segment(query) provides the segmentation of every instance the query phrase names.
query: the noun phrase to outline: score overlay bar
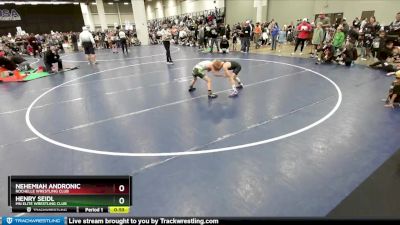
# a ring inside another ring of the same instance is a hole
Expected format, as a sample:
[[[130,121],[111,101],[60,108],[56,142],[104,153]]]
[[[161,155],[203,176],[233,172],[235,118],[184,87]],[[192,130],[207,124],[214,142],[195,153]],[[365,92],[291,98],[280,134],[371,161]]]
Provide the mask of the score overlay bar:
[[[132,190],[131,180],[131,176],[9,176],[9,187],[8,204],[15,212],[29,212],[34,211],[53,212],[64,209],[63,212],[81,211],[78,208],[94,208],[107,209],[111,206],[120,207],[128,207],[132,205],[131,188]],[[101,210],[103,213],[105,210]],[[93,211],[98,212],[98,210]]]

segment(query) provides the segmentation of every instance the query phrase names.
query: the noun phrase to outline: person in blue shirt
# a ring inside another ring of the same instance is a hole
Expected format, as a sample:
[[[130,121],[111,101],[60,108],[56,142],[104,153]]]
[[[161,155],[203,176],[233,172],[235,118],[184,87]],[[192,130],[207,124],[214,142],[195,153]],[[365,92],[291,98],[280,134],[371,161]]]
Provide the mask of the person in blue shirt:
[[[279,27],[277,23],[275,22],[271,22],[273,23],[271,27],[272,27],[271,32],[271,38],[272,42],[271,46],[271,50],[276,50],[277,41],[279,33]]]

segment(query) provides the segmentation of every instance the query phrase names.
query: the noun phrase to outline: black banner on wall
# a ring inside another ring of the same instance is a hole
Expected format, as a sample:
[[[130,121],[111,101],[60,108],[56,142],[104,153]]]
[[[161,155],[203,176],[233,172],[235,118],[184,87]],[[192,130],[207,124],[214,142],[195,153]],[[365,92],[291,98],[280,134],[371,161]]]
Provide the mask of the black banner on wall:
[[[0,21],[12,21],[21,20],[21,18],[18,12],[14,9],[8,10],[10,9],[0,9]]]
[[[0,35],[5,35],[9,33],[16,34],[16,27],[20,27],[28,33],[49,33],[51,30],[64,32],[71,31],[81,31],[81,29],[84,24],[82,13],[79,5],[68,4],[66,5],[16,5],[11,4],[7,5],[0,5]]]

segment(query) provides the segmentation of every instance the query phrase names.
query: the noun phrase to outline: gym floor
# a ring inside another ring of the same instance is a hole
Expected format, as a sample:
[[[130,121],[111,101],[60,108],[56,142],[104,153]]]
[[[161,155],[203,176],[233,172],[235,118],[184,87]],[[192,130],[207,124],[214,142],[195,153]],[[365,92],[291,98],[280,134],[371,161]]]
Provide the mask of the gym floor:
[[[0,166],[0,192],[7,193],[7,175],[133,175],[133,202],[131,216],[293,216],[297,217],[326,216],[399,149],[400,140],[397,136],[400,119],[399,109],[384,109],[381,99],[386,97],[392,78],[385,77],[384,73],[358,64],[350,68],[338,65],[315,65],[315,60],[274,55],[231,53],[227,55],[199,53],[196,48],[176,46],[171,49],[175,65],[166,65],[163,46],[143,46],[130,49],[129,55],[115,54],[103,49],[97,52],[98,65],[87,65],[83,53],[63,55],[64,67],[79,65],[79,69],[24,83],[0,83]],[[227,79],[213,76],[213,91],[219,95],[217,99],[208,100],[205,82],[199,79],[196,92],[187,92],[193,66],[200,61],[215,58],[227,58],[235,60],[243,66],[240,76],[245,85],[237,98],[228,98],[230,86]],[[0,196],[0,212],[9,212],[6,194]]]

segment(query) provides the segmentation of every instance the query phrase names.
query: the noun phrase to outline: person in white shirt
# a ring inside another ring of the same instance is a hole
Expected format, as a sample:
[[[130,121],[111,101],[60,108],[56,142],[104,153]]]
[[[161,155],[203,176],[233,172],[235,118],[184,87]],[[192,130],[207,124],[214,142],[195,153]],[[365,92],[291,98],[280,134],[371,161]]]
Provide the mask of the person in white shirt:
[[[120,30],[118,34],[118,35],[120,39],[121,47],[124,55],[126,53],[127,55],[128,51],[127,46],[127,42],[126,35],[124,31]]]
[[[173,64],[173,63],[170,52],[170,41],[172,36],[170,30],[165,23],[163,26],[163,29],[161,31],[161,38],[166,51],[167,64]]]
[[[365,26],[368,22],[368,18],[364,18],[361,23],[360,27],[360,31],[364,31],[363,30]]]
[[[79,40],[81,45],[84,49],[87,59],[90,65],[91,64],[97,64],[96,59],[94,47],[95,41],[92,34],[88,31],[87,27],[83,27],[82,30],[82,31],[79,36]]]

